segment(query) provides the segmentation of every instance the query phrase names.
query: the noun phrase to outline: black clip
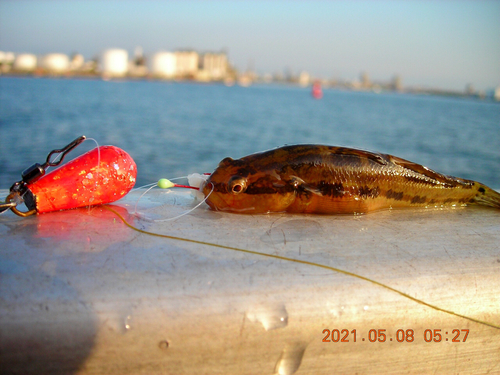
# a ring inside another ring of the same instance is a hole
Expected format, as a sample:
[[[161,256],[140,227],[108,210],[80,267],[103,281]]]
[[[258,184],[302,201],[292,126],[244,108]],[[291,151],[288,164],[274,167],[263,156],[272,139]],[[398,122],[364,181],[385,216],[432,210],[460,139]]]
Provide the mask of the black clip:
[[[33,183],[43,176],[44,176],[47,168],[57,166],[62,163],[63,160],[67,153],[68,153],[85,140],[86,136],[80,136],[63,148],[52,150],[48,155],[45,163],[43,164],[36,163],[26,169],[22,173],[22,180],[14,183],[10,189],[10,193],[3,204],[0,204],[0,213],[6,210],[10,209],[20,216],[27,216],[36,212],[34,200],[29,198],[26,202],[29,211],[25,213],[21,212],[16,209],[17,204],[23,201],[22,198],[28,190],[28,184]]]
[[[36,163],[22,172],[22,181],[26,184],[34,182],[44,175],[47,168],[49,167],[58,166],[63,160],[66,154],[69,152],[85,140],[86,138],[85,136],[81,136],[73,141],[65,147],[61,149],[52,150],[48,155],[45,163],[41,165]],[[53,159],[57,161],[51,161],[52,156],[57,154],[61,157],[57,160],[57,156]]]

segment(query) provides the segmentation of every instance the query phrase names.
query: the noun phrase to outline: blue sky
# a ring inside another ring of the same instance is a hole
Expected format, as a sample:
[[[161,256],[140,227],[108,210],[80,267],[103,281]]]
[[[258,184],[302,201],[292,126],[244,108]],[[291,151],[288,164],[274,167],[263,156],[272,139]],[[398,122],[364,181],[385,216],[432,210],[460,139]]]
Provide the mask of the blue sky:
[[[162,50],[194,49],[200,52],[226,50],[231,60],[240,71],[252,67],[259,73],[277,73],[288,69],[295,73],[305,70],[318,77],[345,79],[356,79],[365,70],[373,80],[388,80],[395,74],[401,75],[404,85],[444,88],[462,90],[468,82],[478,89],[489,89],[500,85],[500,1],[234,1],[46,1],[0,0],[0,50],[41,54],[52,52],[71,53],[77,51],[89,59],[107,48],[120,47],[133,52],[136,46],[142,46],[146,55]]]

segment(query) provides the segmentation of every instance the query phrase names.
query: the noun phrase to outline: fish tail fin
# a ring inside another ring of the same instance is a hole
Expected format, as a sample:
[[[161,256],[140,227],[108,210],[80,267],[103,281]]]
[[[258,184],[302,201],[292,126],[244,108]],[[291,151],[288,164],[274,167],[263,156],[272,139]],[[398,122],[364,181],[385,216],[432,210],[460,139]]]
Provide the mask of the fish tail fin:
[[[500,193],[482,184],[479,184],[478,191],[476,195],[473,199],[475,203],[480,205],[484,205],[500,209]]]

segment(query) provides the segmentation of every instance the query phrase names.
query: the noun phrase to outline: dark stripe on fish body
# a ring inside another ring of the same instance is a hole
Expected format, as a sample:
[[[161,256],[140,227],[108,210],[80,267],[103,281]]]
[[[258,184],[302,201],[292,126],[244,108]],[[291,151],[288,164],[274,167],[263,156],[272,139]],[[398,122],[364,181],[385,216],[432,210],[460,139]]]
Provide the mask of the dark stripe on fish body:
[[[343,197],[345,193],[343,185],[340,183],[335,183],[324,181],[320,181],[320,182],[317,187],[317,189],[321,194],[325,196],[338,197]]]
[[[289,184],[284,184],[280,187],[273,186],[272,181],[266,176],[258,179],[255,182],[248,186],[244,193],[251,195],[260,194],[279,194],[279,193],[283,194],[288,193],[294,191],[294,187]]]
[[[249,165],[248,165],[238,169],[237,174],[242,177],[246,177],[245,178],[252,174],[256,174],[257,172],[257,170],[253,167]]]
[[[404,193],[402,192],[395,192],[391,189],[386,192],[386,198],[390,199],[394,199],[395,200],[400,201],[403,199]]]
[[[426,197],[421,197],[417,195],[413,197],[411,201],[411,204],[422,204],[426,202]]]
[[[379,187],[377,186],[370,188],[369,187],[365,185],[364,187],[360,187],[358,190],[358,194],[361,198],[366,199],[371,198],[373,199],[378,197],[380,192],[379,191]]]
[[[224,193],[228,193],[227,184],[225,183],[217,183],[211,182],[211,183],[213,186],[213,192]]]
[[[250,195],[267,194],[275,194],[278,192],[277,189],[271,187],[263,186],[257,186],[251,185],[253,186],[249,186],[246,190],[245,193]]]

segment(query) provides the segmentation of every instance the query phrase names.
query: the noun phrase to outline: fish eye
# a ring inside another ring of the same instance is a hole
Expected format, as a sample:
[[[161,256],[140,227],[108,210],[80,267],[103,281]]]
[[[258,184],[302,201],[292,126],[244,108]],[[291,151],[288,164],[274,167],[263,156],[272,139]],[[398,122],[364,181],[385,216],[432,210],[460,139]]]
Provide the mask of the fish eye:
[[[234,176],[229,180],[228,185],[228,190],[236,195],[245,191],[247,186],[246,184],[247,182],[245,178],[238,176]]]

